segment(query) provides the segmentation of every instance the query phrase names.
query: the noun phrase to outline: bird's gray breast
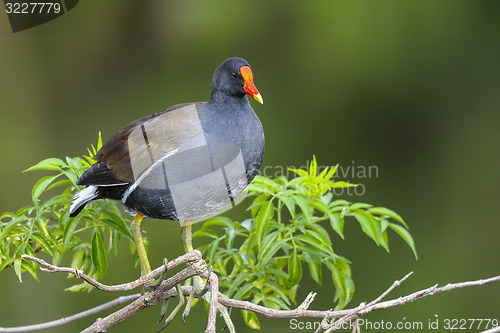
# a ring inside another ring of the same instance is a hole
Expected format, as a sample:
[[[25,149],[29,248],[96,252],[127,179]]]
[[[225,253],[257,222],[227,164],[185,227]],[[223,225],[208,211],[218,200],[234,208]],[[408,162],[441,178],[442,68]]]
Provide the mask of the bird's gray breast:
[[[209,122],[203,120],[201,109],[202,105],[191,104],[165,113],[146,122],[131,132],[127,141],[134,178],[134,181],[123,197],[123,202],[130,208],[151,217],[175,220],[203,220],[232,207],[243,199],[243,191],[254,176],[262,160],[254,146],[259,141],[249,142],[251,132],[256,130],[244,125],[244,123],[237,124],[211,117]]]

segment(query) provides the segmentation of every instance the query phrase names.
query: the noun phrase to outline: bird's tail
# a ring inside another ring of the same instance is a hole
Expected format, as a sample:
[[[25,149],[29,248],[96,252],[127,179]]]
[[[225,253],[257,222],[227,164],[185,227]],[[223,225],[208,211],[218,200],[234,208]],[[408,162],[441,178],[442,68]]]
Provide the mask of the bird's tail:
[[[98,187],[93,185],[91,185],[79,192],[74,196],[72,204],[70,206],[70,217],[73,217],[79,214],[84,207],[85,207],[87,203],[98,198],[98,194],[97,193]]]

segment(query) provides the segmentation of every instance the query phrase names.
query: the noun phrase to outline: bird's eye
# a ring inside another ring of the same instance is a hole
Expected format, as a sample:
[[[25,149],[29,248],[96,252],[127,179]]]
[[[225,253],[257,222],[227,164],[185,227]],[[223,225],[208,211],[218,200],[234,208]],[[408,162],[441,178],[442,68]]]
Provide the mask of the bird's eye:
[[[235,72],[233,72],[232,75],[233,78],[237,78],[238,76],[239,75]]]

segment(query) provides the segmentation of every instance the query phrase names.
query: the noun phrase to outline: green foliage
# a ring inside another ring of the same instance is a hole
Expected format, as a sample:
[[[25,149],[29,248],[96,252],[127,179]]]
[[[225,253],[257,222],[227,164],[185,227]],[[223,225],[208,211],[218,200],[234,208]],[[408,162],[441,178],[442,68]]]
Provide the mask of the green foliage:
[[[11,265],[21,282],[21,272],[27,271],[38,281],[38,273],[37,264],[20,258],[22,254],[36,255],[43,252],[52,258],[52,263],[58,265],[63,259],[64,255],[71,256],[71,267],[77,267],[82,269],[89,275],[93,277],[101,277],[107,269],[106,249],[103,240],[109,240],[108,250],[112,249],[116,253],[123,235],[133,243],[130,231],[127,226],[128,222],[121,215],[120,203],[113,201],[101,201],[94,204],[91,209],[86,209],[75,218],[70,218],[68,209],[76,190],[82,189],[75,184],[80,175],[94,163],[93,157],[102,146],[102,140],[99,132],[99,139],[96,147],[92,145],[88,152],[88,156],[62,159],[54,158],[48,158],[24,171],[45,171],[56,172],[55,175],[45,176],[36,182],[32,191],[32,206],[23,207],[14,213],[4,213],[0,215],[0,271]],[[90,290],[91,286],[85,283],[68,288],[72,291]]]
[[[363,203],[353,203],[340,199],[335,199],[332,189],[356,186],[345,182],[332,180],[338,166],[331,168],[324,168],[320,173],[315,157],[308,170],[290,169],[298,175],[290,180],[284,177],[273,179],[257,176],[248,188],[249,195],[255,197],[248,208],[251,215],[249,219],[239,222],[221,216],[213,218],[204,223],[201,229],[194,233],[193,237],[206,237],[213,239],[207,244],[199,247],[219,276],[221,291],[229,297],[243,299],[275,309],[288,309],[295,300],[296,290],[303,276],[303,270],[307,269],[313,280],[322,286],[324,269],[328,271],[335,287],[334,301],[338,303],[336,308],[341,309],[351,300],[354,290],[354,283],[351,277],[350,261],[334,251],[331,238],[344,239],[343,229],[345,221],[351,219],[358,222],[363,232],[379,246],[389,252],[388,230],[393,230],[408,244],[416,257],[416,250],[411,236],[403,219],[392,210]],[[243,316],[249,326],[256,327],[248,313],[244,312]]]
[[[297,176],[291,179],[284,177],[273,179],[257,176],[248,187],[248,193],[253,199],[248,208],[249,218],[240,222],[221,216],[209,219],[192,236],[208,238],[208,242],[198,247],[219,276],[220,290],[229,297],[243,299],[275,309],[287,309],[294,303],[297,289],[306,271],[317,284],[322,285],[325,271],[335,286],[334,301],[338,310],[342,308],[352,299],[354,288],[349,260],[334,251],[332,238],[340,242],[344,237],[343,229],[346,221],[357,221],[365,234],[377,245],[389,252],[388,234],[391,229],[406,242],[417,258],[414,242],[403,219],[392,210],[363,203],[354,203],[334,197],[333,189],[357,186],[346,182],[332,180],[338,166],[320,170],[314,157],[308,170],[291,169]],[[68,209],[75,192],[81,189],[76,183],[79,176],[95,162],[93,158],[102,145],[100,133],[98,144],[88,149],[88,156],[62,159],[48,158],[25,171],[49,171],[57,174],[42,177],[34,186],[32,192],[33,205],[21,208],[16,213],[4,213],[0,215],[0,271],[10,266],[21,281],[22,272],[27,272],[38,280],[36,263],[21,259],[22,254],[50,256],[53,264],[58,265],[65,255],[71,257],[71,267],[78,267],[94,278],[102,277],[108,268],[107,254],[111,251],[117,254],[122,238],[128,239],[133,254],[135,249],[129,226],[130,220],[122,217],[121,203],[111,200],[101,200],[84,209],[77,217],[70,218]],[[249,327],[260,328],[260,322],[253,312],[242,311],[243,318]],[[90,286],[85,283],[69,287],[70,291],[91,290]]]

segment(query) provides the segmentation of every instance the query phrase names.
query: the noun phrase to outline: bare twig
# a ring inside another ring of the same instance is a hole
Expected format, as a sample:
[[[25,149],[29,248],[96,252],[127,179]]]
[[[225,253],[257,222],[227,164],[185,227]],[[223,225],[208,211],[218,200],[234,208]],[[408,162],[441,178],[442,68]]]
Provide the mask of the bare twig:
[[[362,303],[356,308],[355,308],[349,313],[343,316],[338,320],[334,322],[330,328],[325,331],[325,333],[328,333],[340,327],[343,323],[354,319],[358,320],[360,315],[360,311],[361,311],[380,302],[384,298],[393,290],[397,287],[401,285],[401,283],[411,276],[414,273],[412,272],[407,273],[402,279],[394,281],[392,285],[379,296],[368,304]]]
[[[140,294],[135,294],[131,295],[123,296],[116,298],[116,299],[100,305],[85,311],[66,317],[44,323],[24,326],[8,328],[0,328],[0,333],[7,333],[28,332],[47,329],[66,325],[70,323],[106,310],[116,306],[126,304],[140,297]]]
[[[168,263],[168,269],[189,261],[191,265],[165,281],[152,291],[141,296],[137,294],[119,298],[115,300],[72,316],[46,323],[14,328],[0,328],[0,333],[7,332],[25,332],[63,325],[128,301],[135,300],[125,307],[102,319],[98,318],[94,324],[82,332],[102,332],[135,314],[145,308],[156,304],[161,299],[177,296],[174,286],[195,275],[209,279],[211,290],[210,308],[207,328],[206,332],[215,332],[215,320],[218,304],[228,307],[247,310],[273,318],[295,318],[306,317],[323,318],[322,327],[327,333],[340,328],[341,323],[354,319],[358,320],[361,316],[373,311],[402,305],[424,297],[459,288],[482,285],[493,282],[500,281],[500,276],[472,281],[453,283],[440,287],[436,285],[430,287],[396,299],[381,302],[385,297],[410,276],[411,272],[395,282],[377,298],[368,303],[362,303],[356,308],[337,311],[328,310],[324,311],[308,309],[314,299],[315,293],[310,293],[302,303],[294,310],[274,310],[247,301],[235,300],[218,295],[218,280],[216,275],[208,271],[199,251],[195,250]],[[163,265],[139,279],[132,282],[115,286],[107,286],[100,283],[87,276],[80,271],[72,268],[53,266],[38,258],[23,255],[23,258],[37,262],[48,272],[64,272],[73,274],[78,278],[83,279],[97,288],[107,291],[127,290],[145,283],[164,271]],[[192,291],[192,286],[182,286],[182,294],[189,295]],[[329,325],[326,319],[341,318]],[[500,332],[498,328],[487,331],[489,333]]]
[[[218,300],[218,291],[219,293],[218,284],[218,278],[215,273],[211,272],[208,278],[209,283],[211,288],[210,295],[210,306],[206,333],[215,333],[216,329],[216,320]]]

